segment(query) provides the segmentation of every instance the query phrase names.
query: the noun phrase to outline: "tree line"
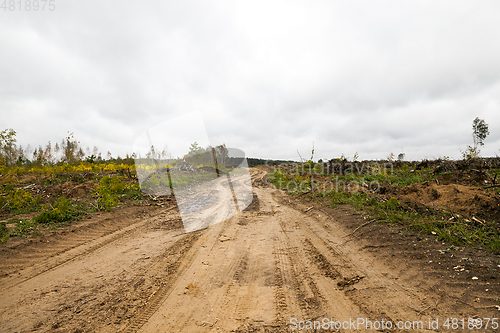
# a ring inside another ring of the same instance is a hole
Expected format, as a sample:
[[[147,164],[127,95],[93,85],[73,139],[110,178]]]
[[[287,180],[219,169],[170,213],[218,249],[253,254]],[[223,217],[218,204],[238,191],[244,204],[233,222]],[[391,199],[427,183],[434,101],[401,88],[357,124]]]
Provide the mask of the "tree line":
[[[47,165],[66,164],[76,164],[83,161],[91,163],[97,163],[107,161],[129,164],[133,164],[134,161],[132,157],[128,155],[123,159],[119,157],[113,158],[109,150],[104,158],[95,145],[91,150],[90,147],[83,148],[78,140],[76,140],[73,133],[68,133],[67,137],[53,144],[49,141],[45,146],[40,145],[34,148],[29,145],[25,147],[17,144],[16,131],[12,129],[6,129],[0,132],[0,165],[9,166],[38,165],[43,166]]]

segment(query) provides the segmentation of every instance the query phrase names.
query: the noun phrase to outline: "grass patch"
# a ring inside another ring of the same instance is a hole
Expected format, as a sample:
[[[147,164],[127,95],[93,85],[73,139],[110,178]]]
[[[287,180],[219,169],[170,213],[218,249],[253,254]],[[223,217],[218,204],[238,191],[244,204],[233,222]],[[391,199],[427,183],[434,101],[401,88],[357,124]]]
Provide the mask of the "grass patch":
[[[87,181],[88,180],[88,176],[80,172],[75,172],[71,173],[63,172],[65,173],[60,173],[52,174],[48,177],[43,179],[41,179],[40,184],[43,185],[51,185],[62,184],[66,182],[71,181],[78,183],[83,183]]]
[[[0,243],[2,243],[8,240],[9,236],[9,232],[5,222],[1,222],[0,225]]]
[[[142,199],[143,195],[138,184],[130,184],[124,181],[121,176],[117,175],[113,176],[106,176],[102,177],[99,183],[96,187],[94,195],[98,197],[97,204],[98,209],[103,210],[111,211],[111,209],[119,204],[121,199],[126,199],[138,200]]]
[[[368,184],[378,184],[373,188],[377,189],[381,186],[390,185],[402,187],[436,179],[441,174],[434,174],[431,169],[410,170],[408,166],[404,165],[401,168],[363,174],[354,173],[341,175],[337,174],[327,175],[318,175],[330,180],[331,190],[322,192],[314,190],[313,194],[319,193],[319,197],[328,198],[332,206],[344,204],[349,204],[358,210],[362,210],[372,217],[382,222],[387,223],[401,232],[409,231],[423,233],[435,237],[439,240],[457,245],[464,245],[482,248],[495,253],[500,253],[500,228],[498,223],[492,222],[479,223],[476,221],[472,221],[463,216],[459,217],[451,212],[441,209],[430,209],[426,212],[419,213],[403,204],[393,197],[388,199],[379,197],[370,192]],[[321,183],[312,183],[310,178],[312,174],[298,173],[293,168],[289,170],[279,170],[269,173],[269,180],[275,187],[284,190],[293,195],[310,191],[315,186],[321,190]],[[499,175],[500,169],[494,169],[490,171]],[[496,192],[500,194],[500,188],[494,188]],[[349,187],[353,191],[348,191]]]
[[[45,210],[31,220],[35,223],[46,224],[46,225],[51,224],[64,222],[68,222],[74,220],[80,219],[82,215],[86,215],[86,213],[75,209],[70,201],[64,197],[59,197],[54,203],[50,209],[47,205],[44,206]]]
[[[46,228],[53,229],[63,225],[67,225],[68,222],[81,219],[81,218],[88,213],[79,209],[70,201],[64,197],[60,197],[51,205],[42,205],[43,209],[41,213],[31,219],[10,218],[7,222],[1,223],[6,227],[4,228],[0,226],[0,228],[3,233],[0,237],[1,241],[5,241],[10,237],[26,237],[33,236],[39,233],[42,229]],[[14,224],[14,229],[9,231],[6,224]]]
[[[458,245],[464,245],[478,247],[485,249],[497,254],[500,253],[500,230],[498,224],[493,222],[487,222],[483,224],[477,223],[464,217],[459,217],[450,212],[443,210],[434,210],[428,214],[420,214],[410,210],[395,198],[384,200],[377,198],[366,193],[350,193],[345,191],[328,193],[332,206],[343,204],[349,204],[358,210],[364,210],[372,217],[384,223],[391,224],[400,231],[409,230],[416,232],[421,232],[436,237],[438,240]]]
[[[21,219],[14,218],[9,220],[9,223],[16,223],[14,230],[9,233],[9,236],[14,237],[27,237],[30,235],[38,233],[38,225],[35,221],[31,220]]]
[[[15,185],[11,184],[4,184],[1,189],[0,194],[0,208],[1,208],[13,215],[33,212],[38,211],[41,207],[39,203],[41,198],[38,196],[33,196],[28,190],[18,189]]]
[[[275,172],[269,174],[269,180],[276,188],[281,189],[286,191],[290,194],[297,194],[309,191],[314,188],[317,184],[310,179],[312,178],[307,175],[303,176],[298,174],[288,174],[280,170],[276,170]]]
[[[299,167],[294,167],[284,170],[279,169],[269,173],[269,181],[276,187],[292,194],[301,192],[305,192],[316,186],[323,186],[315,181],[315,177],[325,177],[329,179],[329,185],[333,184],[335,189],[342,188],[349,186],[360,186],[372,184],[374,188],[384,185],[392,185],[402,187],[435,179],[439,176],[428,169],[416,170],[412,170],[405,164],[402,168],[396,169],[372,169],[369,172],[367,169],[357,172],[355,168],[348,168],[343,170],[343,174],[322,174],[317,165],[313,168],[307,168],[307,166]]]

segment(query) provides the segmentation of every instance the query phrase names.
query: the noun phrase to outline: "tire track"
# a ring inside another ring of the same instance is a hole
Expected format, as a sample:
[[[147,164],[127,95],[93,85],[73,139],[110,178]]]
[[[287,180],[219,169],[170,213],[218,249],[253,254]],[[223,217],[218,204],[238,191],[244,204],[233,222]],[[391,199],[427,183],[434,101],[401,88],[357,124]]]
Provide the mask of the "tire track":
[[[222,265],[219,278],[226,276],[230,278],[227,281],[221,280],[219,284],[223,285],[224,292],[217,301],[217,303],[222,305],[223,310],[218,315],[219,318],[226,319],[233,317],[240,318],[242,315],[242,310],[239,306],[241,296],[239,292],[242,286],[246,284],[246,277],[249,267],[249,259],[250,247],[246,244],[245,247],[236,249],[236,251],[232,257],[227,258],[228,262]],[[225,222],[218,235],[217,239],[226,234],[231,233],[237,234],[239,224],[238,223],[242,216],[237,216]],[[223,242],[216,242],[216,246],[212,247],[211,251],[219,251],[225,246]]]
[[[170,211],[177,207],[173,206],[163,211],[152,217],[142,221],[134,223],[126,227],[116,231],[83,244],[61,250],[46,260],[40,263],[24,269],[22,273],[18,276],[14,277],[9,281],[4,282],[0,290],[2,292],[8,289],[30,280],[40,275],[53,270],[74,260],[111,245],[120,239],[135,232],[135,230],[145,225],[155,219],[160,218],[159,215],[165,215]],[[20,259],[18,265],[9,263],[13,267],[22,266],[26,261]],[[64,248],[64,246],[56,245],[54,249]],[[93,238],[90,236],[85,236],[84,239]],[[4,268],[9,266],[4,264]],[[74,242],[73,239],[70,244]]]
[[[275,274],[275,285],[276,287],[275,296],[277,312],[276,319],[277,324],[282,325],[286,324],[286,317],[284,316],[290,317],[289,313],[296,314],[301,313],[298,305],[296,299],[292,298],[289,289],[295,289],[297,286],[290,269],[288,269],[291,265],[289,254],[288,252],[293,250],[287,241],[286,232],[281,225],[279,229],[275,231],[276,237],[275,248],[274,252],[276,265]]]
[[[172,291],[172,287],[179,273],[180,274],[188,267],[186,263],[189,263],[195,255],[195,251],[191,251],[194,245],[200,237],[201,232],[194,232],[188,234],[175,242],[165,253],[163,256],[168,257],[173,256],[172,261],[168,264],[166,268],[169,277],[168,280],[163,282],[161,286],[154,295],[152,295],[149,301],[139,314],[133,318],[132,322],[121,332],[126,333],[133,333],[139,330],[159,308]]]
[[[318,250],[311,242],[307,237],[303,242],[306,250],[308,254],[311,259],[311,263],[317,266],[317,267],[325,276],[335,280],[336,279],[342,276],[337,269],[334,268],[334,267],[326,257],[318,251]]]
[[[246,265],[242,263],[245,251],[236,252],[234,258],[229,258],[218,263],[211,263],[212,253],[221,251],[237,235],[231,235],[235,231],[230,227],[236,224],[234,216],[228,220],[196,232],[203,236],[197,242],[193,242],[188,254],[179,260],[181,264],[180,268],[169,272],[170,276],[168,284],[161,294],[157,296],[155,302],[145,311],[134,319],[133,323],[122,332],[134,332],[152,329],[145,325],[153,316],[157,316],[159,308],[162,308],[178,301],[184,302],[183,297],[190,298],[205,292],[213,283],[217,285],[225,285],[225,294],[221,294],[217,303],[223,304],[232,300],[227,294],[233,291],[232,286],[238,285],[238,279],[243,279]],[[169,327],[168,331],[187,327],[194,324],[196,327],[208,325],[198,319],[195,325],[191,318],[197,314],[196,306],[181,306],[183,312],[168,311],[174,318],[167,317],[173,321]],[[222,265],[217,271],[217,276],[210,276],[210,270],[204,269],[218,264]],[[224,307],[231,310],[235,309],[235,305]],[[205,304],[197,304],[203,307]]]
[[[338,235],[332,235],[333,231],[339,233],[338,229],[325,228],[324,223],[313,212],[300,225],[304,239],[306,252],[313,263],[324,276],[331,277],[331,265],[340,274],[337,278],[336,289],[371,319],[383,317],[389,320],[395,319],[399,320],[412,318],[416,320],[421,317],[417,311],[412,309],[425,309],[429,304],[422,302],[415,292],[411,291],[376,271],[369,266],[361,269],[354,263],[360,254],[345,244],[341,245]],[[373,258],[368,260],[364,256],[363,261],[374,262]],[[353,288],[352,285],[359,283],[359,287]],[[378,304],[374,308],[373,304]]]
[[[354,301],[347,296],[337,283],[345,276],[350,276],[357,271],[352,269],[353,265],[348,259],[341,256],[332,248],[308,229],[307,225],[311,222],[310,217],[292,208],[285,208],[279,218],[282,229],[290,244],[298,244],[296,250],[289,253],[294,279],[298,282],[300,290],[296,290],[296,297],[302,310],[302,320],[307,320],[318,317],[342,320],[365,317],[367,312],[362,310]]]
[[[308,318],[316,317],[323,309],[324,302],[322,296],[308,271],[307,266],[308,266],[304,261],[305,257],[300,248],[296,248],[296,251],[287,252],[289,266],[288,267],[292,280],[292,285],[296,300],[301,310],[301,314]],[[280,218],[280,225],[286,239],[286,243],[291,244],[297,244],[296,240],[292,241],[288,239],[288,234],[294,234],[285,232],[284,222]]]

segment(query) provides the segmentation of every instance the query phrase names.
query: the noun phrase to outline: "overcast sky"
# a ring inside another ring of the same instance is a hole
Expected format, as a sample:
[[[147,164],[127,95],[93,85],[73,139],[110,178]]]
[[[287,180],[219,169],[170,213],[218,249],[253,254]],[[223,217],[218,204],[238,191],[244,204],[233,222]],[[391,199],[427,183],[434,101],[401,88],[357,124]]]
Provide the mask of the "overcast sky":
[[[0,9],[0,129],[11,128],[17,131],[18,144],[34,146],[59,141],[71,131],[83,146],[97,146],[104,155],[109,150],[116,156],[132,152],[134,142],[144,131],[159,124],[165,126],[193,112],[201,114],[209,142],[241,149],[251,157],[283,159],[298,159],[297,151],[309,159],[313,142],[316,149],[315,159],[359,155],[361,159],[385,158],[390,152],[397,154],[404,150],[407,159],[435,158],[445,156],[460,158],[460,150],[472,143],[472,120],[479,116],[489,124],[490,132],[482,149],[484,157],[500,154],[500,1],[220,1],[87,1],[53,0],[55,10],[36,11]],[[187,150],[188,146],[171,141],[166,143],[172,151]],[[198,130],[199,121],[194,121],[194,131]]]

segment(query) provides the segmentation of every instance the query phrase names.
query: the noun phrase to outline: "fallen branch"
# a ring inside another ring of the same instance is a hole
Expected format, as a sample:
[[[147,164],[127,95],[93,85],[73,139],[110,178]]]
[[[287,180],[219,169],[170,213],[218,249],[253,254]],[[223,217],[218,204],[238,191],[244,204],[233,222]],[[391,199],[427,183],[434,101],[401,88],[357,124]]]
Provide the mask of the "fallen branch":
[[[353,232],[346,236],[344,237],[349,237],[351,236],[357,231],[361,228],[371,223],[376,221],[376,219],[372,219],[374,220],[371,220],[357,227]]]
[[[23,187],[17,188],[19,189],[26,190],[31,188],[32,187],[36,186],[36,184],[31,184]]]
[[[4,209],[7,205],[11,203],[11,200],[10,200],[6,202],[1,209]]]
[[[473,216],[471,219],[476,222],[481,223],[479,224],[484,224],[484,222],[480,220]]]
[[[315,188],[313,188],[309,190],[304,192],[303,190],[302,193],[298,194],[298,196],[301,196],[305,194],[311,193],[314,189]]]

